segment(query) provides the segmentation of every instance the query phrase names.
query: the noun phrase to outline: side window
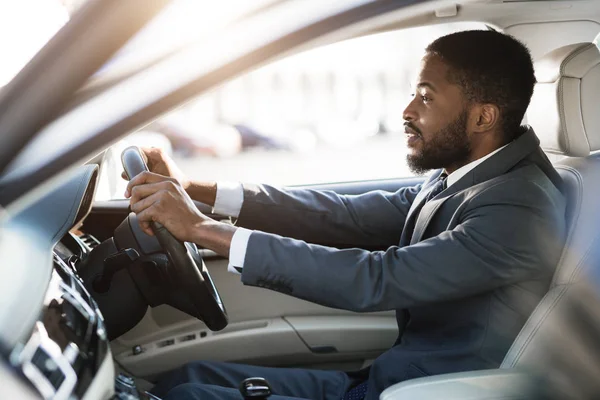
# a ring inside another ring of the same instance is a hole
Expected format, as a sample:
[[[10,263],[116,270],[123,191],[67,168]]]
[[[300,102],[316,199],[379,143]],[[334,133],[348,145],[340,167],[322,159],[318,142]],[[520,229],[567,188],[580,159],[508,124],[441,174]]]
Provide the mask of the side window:
[[[412,81],[426,45],[437,37],[456,31],[471,29],[486,29],[481,23],[461,23],[409,29],[353,39],[304,52],[281,60],[241,76],[185,105],[113,146],[107,157],[111,159],[103,169],[97,200],[123,198],[125,182],[120,178],[119,152],[128,144],[162,147],[169,152],[184,172],[194,179],[268,183],[279,185],[296,185],[408,177],[413,175],[406,165],[402,112],[410,99]]]

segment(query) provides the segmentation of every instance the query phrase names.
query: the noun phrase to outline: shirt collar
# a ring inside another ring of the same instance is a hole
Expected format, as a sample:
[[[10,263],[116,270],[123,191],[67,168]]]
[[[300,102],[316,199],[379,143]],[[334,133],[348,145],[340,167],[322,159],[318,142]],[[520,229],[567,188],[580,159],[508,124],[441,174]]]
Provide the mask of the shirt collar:
[[[507,146],[507,144],[486,155],[463,166],[458,169],[452,173],[448,175],[446,182],[448,188],[455,183],[473,169],[480,164]]]

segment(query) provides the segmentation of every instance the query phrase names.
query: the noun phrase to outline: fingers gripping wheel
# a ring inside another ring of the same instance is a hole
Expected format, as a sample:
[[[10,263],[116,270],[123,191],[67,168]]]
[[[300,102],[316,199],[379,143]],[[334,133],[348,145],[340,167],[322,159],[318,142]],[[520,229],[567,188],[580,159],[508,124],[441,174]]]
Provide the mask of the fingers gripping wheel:
[[[178,240],[159,223],[153,222],[151,226],[154,233],[163,250],[167,255],[176,278],[187,294],[195,308],[196,316],[201,318],[208,328],[214,331],[220,330],[226,327],[228,323],[227,313],[216,288],[203,261],[197,264],[194,260],[186,244]],[[148,170],[140,149],[136,146],[130,146],[123,151],[121,158],[124,169],[130,179],[143,172]]]

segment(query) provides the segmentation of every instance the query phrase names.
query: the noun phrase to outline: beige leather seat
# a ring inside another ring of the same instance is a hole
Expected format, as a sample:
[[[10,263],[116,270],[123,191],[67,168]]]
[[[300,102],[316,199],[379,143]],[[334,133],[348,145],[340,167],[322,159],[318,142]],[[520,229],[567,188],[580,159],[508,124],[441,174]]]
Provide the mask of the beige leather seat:
[[[547,54],[535,64],[537,83],[527,116],[528,123],[535,129],[545,152],[566,157],[554,164],[564,181],[568,202],[567,211],[568,235],[564,250],[549,291],[532,314],[507,354],[499,370],[483,371],[443,375],[413,380],[394,385],[383,392],[380,398],[386,400],[423,399],[531,399],[531,381],[528,371],[533,371],[545,377],[552,376],[547,382],[551,382],[557,398],[590,398],[600,384],[600,348],[600,303],[586,281],[597,275],[600,289],[600,154],[589,154],[600,149],[600,52],[593,43],[581,43],[562,47]]]

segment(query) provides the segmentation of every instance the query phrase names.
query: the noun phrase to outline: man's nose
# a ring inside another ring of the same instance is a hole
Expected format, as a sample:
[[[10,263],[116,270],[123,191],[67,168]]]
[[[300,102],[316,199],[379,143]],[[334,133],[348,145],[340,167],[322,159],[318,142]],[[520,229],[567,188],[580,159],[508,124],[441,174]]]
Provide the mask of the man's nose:
[[[414,105],[414,101],[415,99],[413,97],[404,110],[402,115],[404,120],[408,121],[412,121],[418,119],[418,115],[415,109]]]

